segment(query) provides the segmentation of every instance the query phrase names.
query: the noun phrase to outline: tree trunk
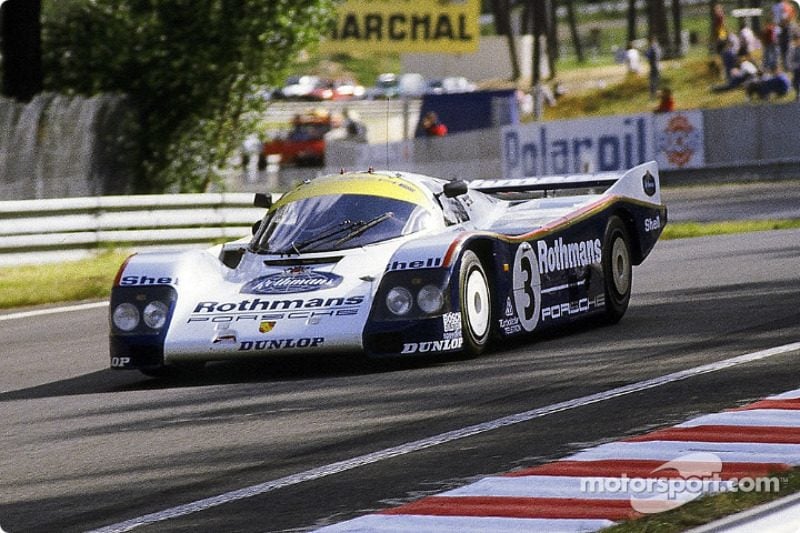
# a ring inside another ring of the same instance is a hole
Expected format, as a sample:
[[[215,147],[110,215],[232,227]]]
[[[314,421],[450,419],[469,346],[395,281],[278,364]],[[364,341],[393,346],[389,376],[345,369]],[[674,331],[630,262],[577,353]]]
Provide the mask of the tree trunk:
[[[637,36],[637,19],[636,0],[628,0],[627,19],[627,41],[630,42],[636,40]]]
[[[678,57],[683,56],[682,41],[682,16],[680,0],[672,0],[671,6],[672,10],[673,32],[673,46],[672,48],[674,57]]]
[[[557,14],[558,0],[547,0],[548,4],[547,17],[547,46],[551,72],[554,72],[555,68],[554,61],[560,58],[559,42],[557,33],[558,31]]]
[[[665,7],[664,0],[648,0],[647,4],[648,10],[648,30],[649,36],[653,36],[657,38],[660,45],[668,50],[670,49],[670,40],[668,30],[666,11]]]
[[[521,76],[514,32],[511,24],[510,9],[510,0],[494,0],[491,2],[494,15],[496,34],[506,36],[512,71],[512,81],[517,82]]]
[[[578,29],[573,0],[566,0],[566,4],[568,23],[572,40],[574,44],[577,60],[581,63],[585,61],[582,45]]]
[[[29,101],[42,90],[41,33],[41,24],[40,20],[41,0],[6,0],[0,9],[0,17],[2,24],[0,30],[0,38],[2,42],[3,74],[2,90],[4,95],[23,101]]]

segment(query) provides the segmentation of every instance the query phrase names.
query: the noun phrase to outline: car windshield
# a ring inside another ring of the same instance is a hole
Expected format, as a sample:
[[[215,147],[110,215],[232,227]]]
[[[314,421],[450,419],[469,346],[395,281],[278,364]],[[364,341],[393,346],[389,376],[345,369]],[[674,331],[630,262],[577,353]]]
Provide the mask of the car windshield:
[[[433,215],[427,208],[411,202],[378,196],[353,194],[335,194],[302,198],[277,207],[266,216],[262,230],[257,233],[251,245],[252,251],[260,253],[286,254],[330,251],[357,247],[379,242],[424,230],[433,225]]]

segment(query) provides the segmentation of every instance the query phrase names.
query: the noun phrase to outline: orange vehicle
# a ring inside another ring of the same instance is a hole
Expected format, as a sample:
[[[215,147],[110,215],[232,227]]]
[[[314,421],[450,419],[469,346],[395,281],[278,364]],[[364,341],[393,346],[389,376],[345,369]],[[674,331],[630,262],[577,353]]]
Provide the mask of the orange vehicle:
[[[314,166],[322,166],[324,162],[325,143],[324,135],[332,129],[333,123],[330,113],[316,111],[308,113],[296,115],[293,120],[291,131],[284,137],[279,137],[263,144],[263,152],[265,156],[277,154],[281,156],[281,165]]]

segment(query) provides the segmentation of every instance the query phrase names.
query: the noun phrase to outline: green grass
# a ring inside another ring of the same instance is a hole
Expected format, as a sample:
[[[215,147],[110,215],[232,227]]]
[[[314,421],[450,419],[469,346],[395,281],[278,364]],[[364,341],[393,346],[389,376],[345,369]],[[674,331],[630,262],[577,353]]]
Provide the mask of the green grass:
[[[705,223],[695,222],[668,223],[660,237],[665,240],[740,233],[800,228],[800,220],[794,219],[782,219],[778,220],[753,220],[709,222]]]
[[[624,522],[602,531],[610,533],[670,533],[681,532],[774,500],[800,491],[800,472],[792,471],[775,476],[779,479],[780,492],[731,492],[704,496],[673,510],[647,516],[634,520]]]
[[[20,307],[62,302],[107,298],[110,294],[112,283],[119,267],[128,254],[117,251],[107,251],[87,259],[56,264],[36,265],[0,268],[0,309]]]

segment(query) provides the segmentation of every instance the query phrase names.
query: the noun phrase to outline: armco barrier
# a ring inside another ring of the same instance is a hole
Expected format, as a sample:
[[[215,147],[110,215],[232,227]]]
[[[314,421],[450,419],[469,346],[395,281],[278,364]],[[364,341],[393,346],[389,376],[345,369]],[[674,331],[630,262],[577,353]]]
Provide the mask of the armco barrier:
[[[111,248],[136,250],[155,247],[179,247],[208,244],[221,240],[232,240],[250,235],[251,224],[263,217],[264,209],[253,207],[253,195],[249,193],[211,193],[198,194],[120,196],[12,201],[0,202],[0,266],[7,266],[67,260],[88,256],[95,251]]]

